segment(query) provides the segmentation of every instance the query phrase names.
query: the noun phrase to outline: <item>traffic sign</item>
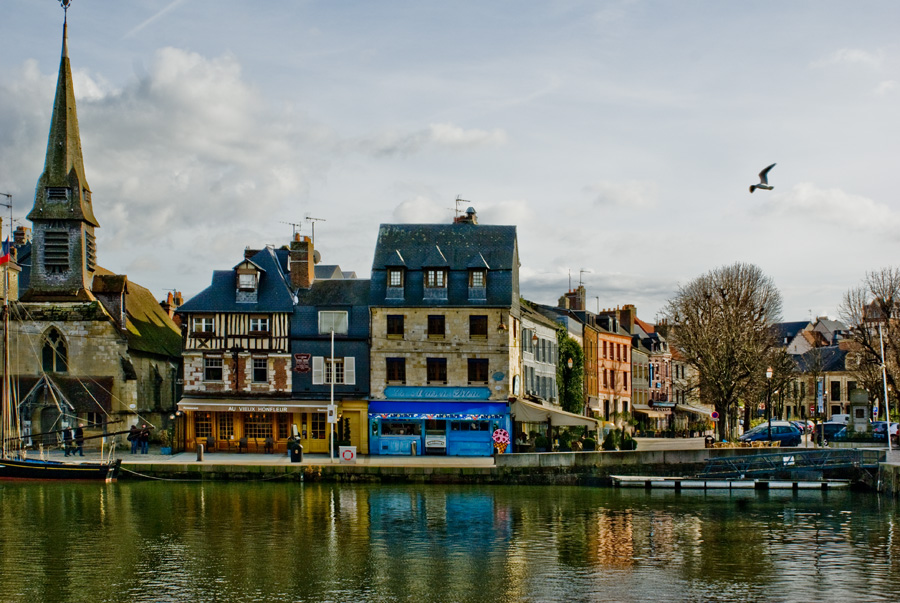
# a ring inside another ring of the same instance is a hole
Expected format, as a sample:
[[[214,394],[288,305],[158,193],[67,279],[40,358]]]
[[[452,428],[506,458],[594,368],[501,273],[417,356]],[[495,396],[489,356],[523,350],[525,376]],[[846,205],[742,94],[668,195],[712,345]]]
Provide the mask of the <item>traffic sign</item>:
[[[719,414],[716,410],[711,413],[711,417],[713,421],[717,421],[719,418]]]

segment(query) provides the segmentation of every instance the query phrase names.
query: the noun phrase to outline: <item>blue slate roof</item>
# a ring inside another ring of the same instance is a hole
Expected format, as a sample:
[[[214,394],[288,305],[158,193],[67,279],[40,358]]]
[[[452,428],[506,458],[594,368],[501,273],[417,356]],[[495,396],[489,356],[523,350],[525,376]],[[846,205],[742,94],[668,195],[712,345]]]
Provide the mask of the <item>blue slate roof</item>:
[[[372,267],[370,303],[375,306],[464,306],[471,305],[511,307],[518,304],[519,283],[518,278],[519,261],[518,256],[516,226],[482,225],[466,222],[447,224],[382,224],[379,229]],[[424,269],[441,268],[448,270],[447,298],[443,299],[424,298]],[[488,271],[484,298],[479,300],[470,299],[468,285],[469,268],[482,268]],[[405,279],[403,297],[399,299],[386,296],[387,268],[405,268]]]
[[[798,321],[796,322],[787,322],[777,323],[772,327],[773,333],[777,339],[779,345],[787,345],[802,331],[810,324],[809,321]]]
[[[847,351],[838,344],[834,345],[826,346],[811,349],[803,354],[793,356],[796,366],[800,372],[811,372],[815,370],[823,372],[838,372],[846,370],[845,365]]]
[[[256,303],[238,302],[236,294],[236,270],[214,271],[211,285],[184,303],[178,310],[179,314],[207,312],[254,313],[293,312],[293,298],[290,291],[289,279],[284,268],[287,255],[287,251],[265,248],[248,259],[261,269],[258,282],[257,299]]]

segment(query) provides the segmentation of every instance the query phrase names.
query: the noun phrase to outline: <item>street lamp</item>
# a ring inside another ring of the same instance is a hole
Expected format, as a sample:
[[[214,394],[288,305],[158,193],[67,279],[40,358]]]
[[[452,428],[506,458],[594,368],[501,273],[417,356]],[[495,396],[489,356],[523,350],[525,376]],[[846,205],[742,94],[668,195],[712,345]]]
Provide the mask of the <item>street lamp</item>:
[[[766,389],[766,410],[768,425],[768,439],[771,443],[772,438],[771,425],[771,380],[773,376],[773,369],[769,366],[766,371],[767,384]]]

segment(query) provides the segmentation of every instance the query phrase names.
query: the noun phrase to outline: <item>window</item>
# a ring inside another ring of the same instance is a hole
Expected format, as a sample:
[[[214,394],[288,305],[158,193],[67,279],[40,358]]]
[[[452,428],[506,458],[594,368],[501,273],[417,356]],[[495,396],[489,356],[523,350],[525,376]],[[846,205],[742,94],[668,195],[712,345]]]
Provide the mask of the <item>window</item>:
[[[445,317],[442,315],[428,315],[428,338],[441,338],[445,337]]]
[[[485,288],[485,270],[481,269],[477,269],[475,270],[471,270],[469,274],[469,287],[474,288]]]
[[[336,357],[334,360],[334,384],[352,385],[355,384],[355,357]],[[312,381],[314,385],[328,384],[332,383],[332,365],[330,357],[313,357],[312,372]]]
[[[386,358],[386,380],[389,382],[406,383],[405,364],[405,358]]]
[[[404,274],[402,269],[396,268],[388,269],[388,287],[393,288],[402,288],[404,284]]]
[[[840,381],[830,381],[831,388],[830,399],[834,401],[840,400],[842,399],[841,394],[841,385]]]
[[[446,384],[447,380],[447,360],[444,358],[428,358],[426,367],[427,369],[427,383],[441,383]]]
[[[289,435],[289,427],[292,416],[290,413],[278,413],[276,418],[277,436],[278,439],[287,439]]]
[[[428,269],[425,273],[425,288],[446,288],[446,276],[447,272],[446,269]]]
[[[255,290],[257,285],[257,274],[238,274],[238,288],[242,290]]]
[[[468,359],[468,381],[470,384],[477,383],[488,383],[488,374],[489,364],[488,359]]]
[[[101,427],[105,426],[105,415],[99,412],[89,411],[86,414],[86,422],[88,427]]]
[[[470,338],[486,339],[488,335],[488,317],[485,315],[470,315]]]
[[[45,372],[52,372],[63,373],[67,372],[67,347],[65,341],[59,331],[54,328],[47,333],[42,348],[42,367]]]
[[[387,338],[395,338],[402,339],[404,335],[404,315],[387,315]]]
[[[250,318],[250,332],[269,332],[269,317],[261,317],[257,318]]]
[[[267,357],[254,357],[252,360],[252,381],[255,383],[264,383],[268,382],[268,374]]]
[[[214,333],[214,319],[211,317],[195,317],[193,320],[193,333]]]
[[[209,413],[196,413],[194,416],[195,437],[200,438],[206,438],[213,435],[212,432],[212,421]]]
[[[208,356],[204,358],[204,381],[223,381],[223,361],[222,357],[212,357]]]
[[[233,413],[223,412],[218,414],[218,439],[231,439],[234,434],[234,428]]]
[[[319,334],[329,334],[333,331],[336,334],[346,335],[348,331],[348,311],[319,311]]]
[[[326,413],[311,413],[310,428],[311,426],[311,439],[318,439],[320,440],[325,439],[326,425],[327,421],[326,417]]]
[[[247,438],[257,440],[263,440],[268,437],[272,436],[273,429],[271,415],[264,413],[248,413],[244,419],[244,434]]]
[[[607,342],[605,341],[603,342],[602,353],[602,357],[605,358],[607,357]]]

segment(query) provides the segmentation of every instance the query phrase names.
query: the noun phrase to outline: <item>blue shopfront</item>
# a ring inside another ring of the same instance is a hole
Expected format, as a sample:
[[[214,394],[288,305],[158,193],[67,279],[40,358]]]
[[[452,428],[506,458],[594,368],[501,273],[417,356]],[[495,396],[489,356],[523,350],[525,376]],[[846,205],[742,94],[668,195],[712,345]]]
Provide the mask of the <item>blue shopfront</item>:
[[[477,387],[469,388],[409,387],[393,386],[385,388],[385,394],[390,400],[369,402],[369,431],[370,454],[394,455],[427,454],[455,456],[491,456],[494,451],[492,436],[497,429],[511,430],[510,409],[506,402],[489,401],[490,389]]]

